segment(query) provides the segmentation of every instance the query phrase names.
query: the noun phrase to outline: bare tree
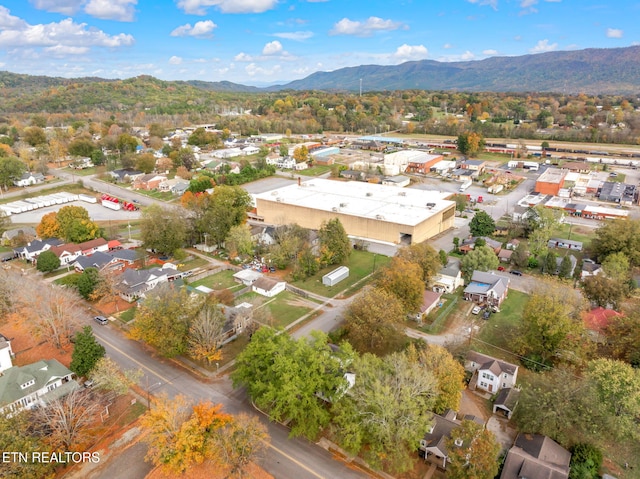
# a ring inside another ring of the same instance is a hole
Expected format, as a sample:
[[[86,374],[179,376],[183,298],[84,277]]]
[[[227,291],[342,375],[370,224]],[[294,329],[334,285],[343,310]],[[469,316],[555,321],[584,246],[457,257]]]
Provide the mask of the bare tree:
[[[195,359],[208,361],[210,363],[222,357],[218,349],[226,321],[226,317],[217,302],[209,300],[205,303],[197,316],[195,317],[190,326],[188,336],[189,349],[191,356]]]
[[[230,476],[242,477],[244,471],[249,464],[259,458],[269,446],[270,438],[265,427],[257,417],[240,413],[233,421],[222,428],[215,431],[213,440],[216,453],[216,460],[230,468]]]
[[[52,401],[45,407],[37,409],[34,414],[35,423],[41,426],[41,432],[46,435],[45,439],[52,447],[70,451],[75,446],[81,443],[89,434],[91,425],[95,423],[101,406],[99,399],[87,390],[77,389],[63,397]]]
[[[89,376],[95,383],[98,388],[108,391],[112,391],[119,395],[124,394],[135,384],[139,381],[143,374],[141,369],[130,369],[122,370],[115,361],[108,357],[104,357],[99,360],[91,371]]]
[[[90,296],[90,299],[102,304],[114,303],[117,312],[119,312],[119,307],[118,302],[120,290],[119,287],[120,282],[117,274],[113,271],[101,271],[99,275],[99,281]]]

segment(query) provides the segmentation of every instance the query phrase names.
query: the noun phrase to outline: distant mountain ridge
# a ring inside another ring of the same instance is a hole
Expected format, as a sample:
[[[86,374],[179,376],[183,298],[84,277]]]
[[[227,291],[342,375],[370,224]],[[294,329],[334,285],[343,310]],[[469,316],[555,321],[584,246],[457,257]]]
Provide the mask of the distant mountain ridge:
[[[286,89],[301,90],[334,90],[359,91],[361,78],[363,91],[382,90],[404,90],[408,89],[509,92],[521,92],[532,91],[543,92],[605,94],[630,94],[640,92],[640,45],[622,48],[561,51],[510,57],[493,57],[482,60],[461,62],[440,62],[429,60],[415,61],[391,66],[369,65],[344,68],[329,72],[317,72],[305,78],[282,85],[266,88],[271,92]]]
[[[264,88],[243,85],[227,81],[211,82],[198,80],[184,81],[163,81],[147,75],[121,80],[92,77],[68,78],[37,76],[0,71],[0,89],[3,99],[0,111],[44,112],[87,111],[93,108],[111,109],[144,108],[158,113],[196,110],[207,111],[220,109],[220,99],[233,99],[235,94],[267,93],[290,90],[359,91],[361,79],[363,91],[382,91],[414,89],[444,91],[531,92],[605,94],[640,94],[640,45],[626,48],[576,50],[510,57],[493,57],[477,61],[458,62],[416,61],[391,66],[369,65],[344,68],[329,72],[316,72],[303,79]]]

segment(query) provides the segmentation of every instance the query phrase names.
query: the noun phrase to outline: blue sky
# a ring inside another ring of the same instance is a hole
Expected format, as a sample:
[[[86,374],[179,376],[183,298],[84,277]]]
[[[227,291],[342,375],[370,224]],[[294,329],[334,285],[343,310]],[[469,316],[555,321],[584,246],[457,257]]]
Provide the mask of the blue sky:
[[[251,85],[292,81],[315,72],[365,64],[387,65],[425,59],[441,61],[478,60],[492,56],[511,56],[557,50],[622,47],[640,44],[640,0],[254,0],[0,0],[0,69],[21,73],[64,77],[97,76],[107,78],[128,78],[145,73],[165,80],[229,81]]]

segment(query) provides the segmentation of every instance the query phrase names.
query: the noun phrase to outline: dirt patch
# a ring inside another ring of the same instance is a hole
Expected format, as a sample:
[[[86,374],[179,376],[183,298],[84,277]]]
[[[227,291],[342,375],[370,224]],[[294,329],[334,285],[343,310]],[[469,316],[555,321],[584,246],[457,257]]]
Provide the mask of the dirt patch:
[[[134,303],[130,303],[118,297],[116,301],[110,301],[106,303],[99,303],[94,305],[95,309],[101,313],[106,316],[124,312],[125,311],[137,305]]]
[[[33,332],[27,330],[25,324],[18,318],[12,315],[2,327],[2,334],[10,340],[12,350],[15,355],[13,362],[13,366],[21,366],[29,364],[45,359],[55,359],[67,367],[70,364],[73,345],[69,343],[65,345],[64,349],[60,349],[45,341],[45,338],[38,338],[34,337]]]
[[[471,414],[480,417],[486,421],[492,414],[492,412],[489,408],[488,401],[476,395],[467,389],[463,389],[459,410],[460,414]]]

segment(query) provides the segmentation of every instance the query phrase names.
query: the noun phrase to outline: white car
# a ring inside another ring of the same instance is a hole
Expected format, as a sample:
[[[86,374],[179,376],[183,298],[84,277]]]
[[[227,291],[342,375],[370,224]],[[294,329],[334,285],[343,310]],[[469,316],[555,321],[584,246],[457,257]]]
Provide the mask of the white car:
[[[480,306],[476,306],[471,310],[472,314],[476,315],[480,313],[482,309]]]

